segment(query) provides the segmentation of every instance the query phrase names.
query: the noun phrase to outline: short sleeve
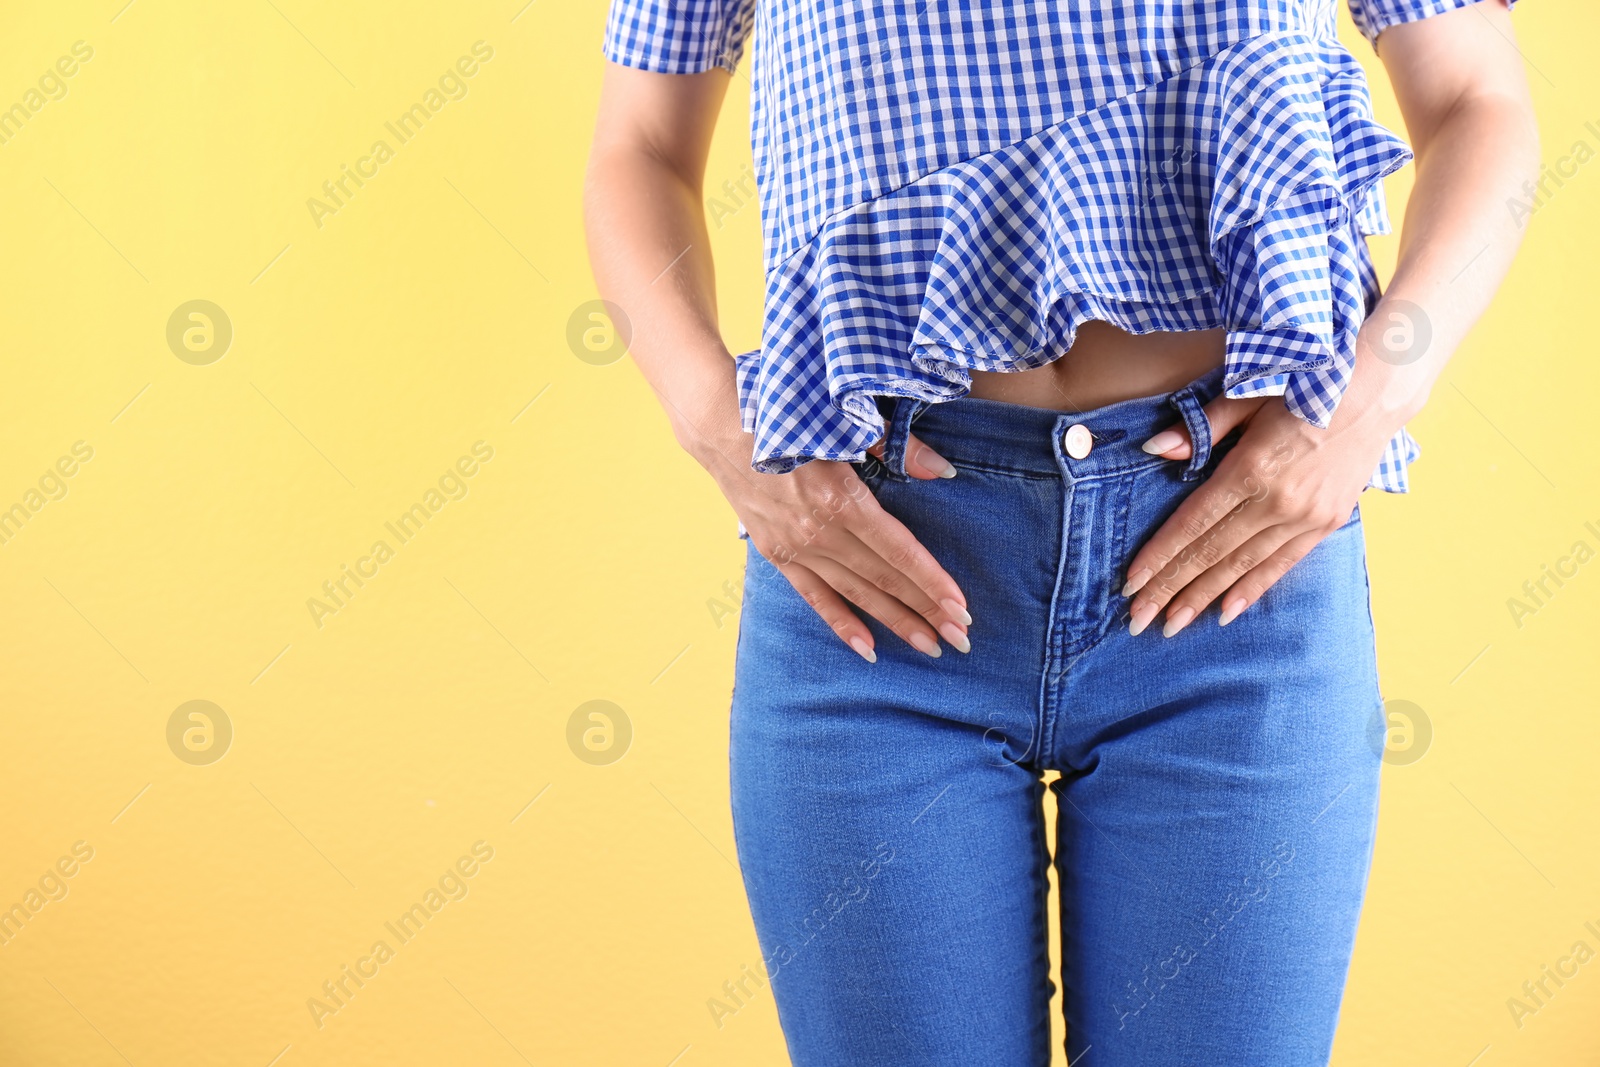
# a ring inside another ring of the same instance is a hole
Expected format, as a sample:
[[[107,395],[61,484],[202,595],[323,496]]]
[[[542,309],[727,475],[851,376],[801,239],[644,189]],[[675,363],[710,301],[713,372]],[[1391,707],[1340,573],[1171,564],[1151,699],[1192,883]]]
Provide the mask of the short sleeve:
[[[1470,6],[1478,0],[1348,0],[1352,18],[1358,30],[1374,45],[1379,34],[1389,27]],[[1514,6],[1516,0],[1488,0],[1488,2],[1503,2],[1509,10]]]
[[[699,73],[719,66],[733,73],[742,55],[754,21],[756,0],[611,0],[602,49],[606,57],[619,64],[652,72],[682,74]]]

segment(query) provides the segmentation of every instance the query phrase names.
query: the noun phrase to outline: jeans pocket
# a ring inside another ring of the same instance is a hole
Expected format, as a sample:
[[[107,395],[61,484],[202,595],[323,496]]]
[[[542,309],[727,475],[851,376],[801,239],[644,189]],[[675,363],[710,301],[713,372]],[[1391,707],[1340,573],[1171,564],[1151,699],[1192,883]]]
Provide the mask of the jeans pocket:
[[[870,453],[866,453],[860,460],[852,461],[852,465],[859,477],[870,486],[882,480],[888,474],[888,467],[881,459]]]

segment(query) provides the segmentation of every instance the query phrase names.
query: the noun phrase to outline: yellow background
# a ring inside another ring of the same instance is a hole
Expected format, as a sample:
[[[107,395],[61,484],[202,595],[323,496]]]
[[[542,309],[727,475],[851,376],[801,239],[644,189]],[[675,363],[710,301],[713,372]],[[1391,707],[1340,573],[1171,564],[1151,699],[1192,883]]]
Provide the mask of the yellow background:
[[[20,901],[81,840],[94,854],[0,951],[0,1065],[620,1064],[693,1067],[784,1063],[773,1003],[764,991],[718,1028],[705,1003],[760,960],[733,858],[724,760],[736,618],[707,605],[735,601],[743,562],[731,512],[674,440],[630,361],[592,366],[568,345],[569,318],[595,295],[582,240],[579,194],[601,69],[602,0],[436,4],[111,1],[9,7],[0,41],[0,108],[20,99],[80,39],[94,54],[0,151],[6,238],[0,261],[0,508],[19,502],[79,440],[94,453],[0,550],[1,908]],[[1385,695],[1420,705],[1435,733],[1424,759],[1385,768],[1381,837],[1334,1060],[1338,1064],[1582,1064],[1600,1055],[1600,962],[1590,963],[1519,1029],[1505,1003],[1600,924],[1594,666],[1600,563],[1589,563],[1519,628],[1506,602],[1581,539],[1600,550],[1600,482],[1595,473],[1594,249],[1600,237],[1600,163],[1587,163],[1538,211],[1512,278],[1411,427],[1425,449],[1410,497],[1364,496]],[[1515,15],[1551,164],[1581,141],[1600,149],[1600,13],[1587,3],[1528,0]],[[306,205],[479,40],[494,56],[320,228]],[[306,1004],[405,912],[480,840],[494,856],[320,1028]],[[715,229],[725,333],[734,352],[755,346],[760,316],[758,210],[750,203]],[[192,366],[167,347],[167,319],[194,298],[220,305],[235,333],[221,360]],[[598,698],[625,709],[632,747],[610,766],[582,762],[566,740],[573,710]],[[191,766],[168,747],[168,719],[191,699],[219,705],[234,731],[223,759]],[[748,61],[734,81],[708,172],[708,194],[748,166]],[[384,530],[482,440],[494,454],[404,546]],[[306,603],[383,537],[396,553],[319,628]],[[1401,128],[1381,67],[1345,21],[1346,39],[1371,70],[1383,120]],[[1411,171],[1390,182],[1397,219]]]

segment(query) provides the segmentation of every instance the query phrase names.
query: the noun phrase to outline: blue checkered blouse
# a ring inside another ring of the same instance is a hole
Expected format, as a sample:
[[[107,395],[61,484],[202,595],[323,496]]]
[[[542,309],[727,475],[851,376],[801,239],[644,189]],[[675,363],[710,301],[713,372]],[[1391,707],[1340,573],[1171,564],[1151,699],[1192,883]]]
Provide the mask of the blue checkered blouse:
[[[1068,349],[1081,322],[1100,318],[1134,333],[1225,328],[1227,396],[1282,395],[1294,414],[1325,427],[1352,375],[1355,333],[1380,293],[1364,236],[1390,232],[1381,180],[1412,158],[1406,143],[1374,120],[1363,69],[1336,36],[1333,0],[611,0],[602,52],[615,63],[668,74],[736,69],[753,30],[751,126],[763,232],[766,292],[761,347],[735,357],[744,428],[755,435],[754,468],[781,474],[810,459],[856,460],[884,433],[878,395],[935,403],[967,394],[971,370],[1005,371],[1041,366]],[[1473,0],[1348,0],[1356,26],[1373,42],[1385,27],[1469,5]],[[1402,493],[1419,446],[1401,428],[1368,485]]]

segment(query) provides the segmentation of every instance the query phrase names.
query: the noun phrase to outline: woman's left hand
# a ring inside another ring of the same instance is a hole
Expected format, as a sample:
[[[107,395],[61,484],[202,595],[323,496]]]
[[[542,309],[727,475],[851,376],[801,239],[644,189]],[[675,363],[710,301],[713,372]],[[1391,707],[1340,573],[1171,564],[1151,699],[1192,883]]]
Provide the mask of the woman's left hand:
[[[1216,442],[1243,423],[1242,436],[1205,481],[1186,499],[1131,560],[1123,596],[1132,595],[1130,632],[1137,635],[1166,607],[1165,637],[1176,634],[1216,598],[1223,597],[1220,625],[1232,621],[1330,533],[1347,521],[1395,429],[1378,420],[1336,421],[1326,429],[1317,428],[1290,412],[1280,395],[1239,399],[1219,397],[1204,407]],[[1193,447],[1182,422],[1150,438],[1144,449],[1172,460],[1189,460]]]

